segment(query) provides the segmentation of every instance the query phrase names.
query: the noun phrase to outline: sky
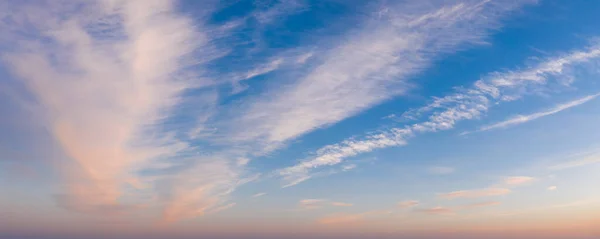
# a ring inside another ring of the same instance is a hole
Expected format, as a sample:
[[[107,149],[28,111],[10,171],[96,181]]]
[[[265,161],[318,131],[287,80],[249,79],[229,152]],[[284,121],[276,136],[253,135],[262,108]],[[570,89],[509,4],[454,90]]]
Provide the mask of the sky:
[[[0,239],[159,239],[218,238],[222,239],[287,238],[345,239],[440,238],[591,239],[600,237],[600,79],[600,2],[578,0],[258,0],[0,0]]]

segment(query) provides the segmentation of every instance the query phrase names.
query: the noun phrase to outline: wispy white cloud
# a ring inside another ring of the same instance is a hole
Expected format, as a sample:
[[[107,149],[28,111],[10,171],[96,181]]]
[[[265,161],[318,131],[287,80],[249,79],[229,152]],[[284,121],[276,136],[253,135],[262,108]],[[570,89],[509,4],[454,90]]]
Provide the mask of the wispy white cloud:
[[[480,208],[485,207],[500,205],[501,203],[502,202],[493,201],[490,201],[486,202],[481,202],[462,205],[451,207],[445,207],[439,206],[431,208],[419,209],[414,210],[417,212],[435,215],[453,215],[459,213],[460,211]]]
[[[159,185],[168,185],[168,187],[160,188],[160,194],[166,205],[163,212],[163,221],[168,223],[184,219],[189,219],[207,214],[224,203],[228,195],[239,186],[255,180],[258,175],[249,176],[245,176],[241,167],[237,165],[235,161],[229,161],[229,157],[223,157],[211,156],[213,157],[195,159],[194,165],[186,169],[159,181]]]
[[[12,32],[3,32],[3,39],[13,46],[10,51],[3,52],[2,58],[44,111],[37,112],[66,157],[73,160],[72,165],[61,165],[66,181],[66,195],[59,197],[71,208],[82,211],[93,212],[112,207],[121,207],[119,199],[122,194],[123,184],[140,181],[133,172],[150,159],[158,157],[169,157],[189,148],[187,144],[158,129],[156,125],[169,116],[170,111],[180,102],[183,91],[205,84],[201,79],[190,79],[184,69],[190,65],[193,52],[208,46],[207,37],[188,19],[175,14],[173,2],[165,0],[150,1],[48,1],[37,4],[24,3],[14,7],[9,15],[13,20]],[[72,11],[75,6],[80,12]]]
[[[253,13],[253,17],[257,20],[263,25],[277,23],[281,19],[288,15],[295,13],[300,12],[306,9],[307,7],[302,1],[296,0],[285,0],[279,2],[275,4],[271,4],[267,2],[263,2],[259,1],[255,2],[255,6],[260,10]]]
[[[261,197],[267,194],[265,193],[257,193],[251,196],[254,198]]]
[[[407,200],[409,201],[404,201],[397,203],[398,207],[403,208],[408,208],[412,207],[417,206],[421,203],[420,202],[415,200]]]
[[[600,153],[590,153],[577,157],[581,157],[579,159],[575,159],[565,162],[554,165],[548,168],[551,170],[562,170],[572,168],[579,167],[592,164],[596,164],[600,163]]]
[[[451,51],[467,43],[480,43],[485,36],[488,29],[497,27],[497,23],[502,14],[531,1],[514,1],[504,4],[499,4],[487,1],[466,1],[453,5],[448,5],[434,9],[427,3],[405,3],[387,7],[397,10],[365,22],[358,33],[344,37],[344,43],[319,56],[321,63],[315,66],[303,77],[284,87],[278,87],[272,93],[251,102],[230,125],[228,137],[243,142],[256,142],[257,140],[270,150],[285,142],[315,129],[329,125],[351,116],[387,99],[402,93],[407,89],[406,80],[412,75],[426,67],[436,55]]]
[[[214,208],[209,211],[208,212],[208,213],[213,214],[229,209],[235,206],[237,204],[235,203],[230,203],[228,204]]]
[[[324,199],[302,199],[304,200],[300,200],[299,205],[301,208],[306,209],[314,209],[322,207],[322,206],[328,201]]]
[[[349,171],[356,168],[358,166],[355,164],[348,164],[350,165],[345,165],[342,167],[342,171]]]
[[[466,198],[474,198],[483,197],[498,196],[505,195],[511,193],[511,190],[506,188],[485,188],[487,189],[471,190],[467,190],[455,191],[447,193],[444,193],[437,195],[441,198],[447,199]]]
[[[527,90],[535,87],[542,88],[550,83],[550,80],[565,76],[573,66],[596,60],[600,55],[600,46],[594,45],[582,51],[575,51],[559,57],[547,59],[534,66],[524,70],[515,72],[494,73],[474,83],[472,87],[467,89],[459,89],[456,93],[440,98],[436,98],[433,103],[415,110],[409,111],[412,118],[417,119],[422,115],[431,112],[430,116],[424,121],[398,128],[394,128],[371,135],[361,139],[349,139],[337,144],[329,145],[318,150],[315,157],[304,161],[296,165],[280,170],[279,173],[289,185],[300,183],[311,178],[311,171],[323,166],[328,166],[340,163],[346,158],[388,147],[405,145],[408,139],[422,133],[433,132],[452,129],[460,121],[475,119],[479,118],[491,107],[500,103],[514,100],[528,94]],[[582,100],[590,100],[588,97]]]
[[[280,68],[284,62],[284,59],[280,58],[271,61],[265,64],[257,66],[256,68],[252,69],[247,72],[232,77],[233,85],[233,90],[232,94],[236,94],[241,92],[248,87],[242,85],[244,80],[248,80],[256,77],[270,73]]]
[[[549,191],[552,191],[557,190],[557,186],[550,186],[546,189]]]
[[[505,177],[504,184],[511,186],[516,186],[526,184],[531,182],[535,180],[535,178],[526,176],[515,176],[506,178]]]
[[[138,1],[98,1],[45,1],[12,5],[9,13],[2,12],[4,19],[11,19],[11,26],[1,33],[1,43],[10,45],[10,51],[2,52],[2,59],[18,80],[29,92],[21,98],[28,99],[33,98],[39,106],[35,115],[48,130],[65,157],[72,160],[69,164],[56,164],[65,179],[65,194],[58,197],[60,205],[83,212],[109,212],[141,207],[132,204],[148,203],[133,191],[123,191],[125,185],[131,185],[146,193],[158,194],[156,199],[163,208],[163,220],[175,221],[225,209],[228,194],[238,186],[253,179],[242,172],[247,160],[236,160],[244,156],[232,151],[215,156],[210,152],[199,153],[189,140],[203,137],[209,129],[205,127],[195,128],[194,122],[186,126],[175,119],[193,103],[195,115],[185,115],[204,123],[212,117],[219,98],[212,86],[221,83],[229,83],[227,79],[210,79],[204,76],[204,64],[228,52],[215,46],[213,35],[224,35],[219,27],[212,28],[178,13],[175,2],[170,0]],[[199,90],[205,93],[192,99],[185,94],[190,90]],[[152,176],[139,176],[140,169],[153,171]],[[125,194],[128,198],[134,193],[131,204],[123,201]]]
[[[492,130],[496,129],[509,127],[524,123],[541,118],[547,116],[552,115],[571,108],[581,105],[590,101],[600,96],[600,94],[594,94],[572,101],[562,104],[560,104],[548,110],[535,113],[527,115],[520,115],[512,117],[504,121],[481,127],[475,132],[479,132]]]

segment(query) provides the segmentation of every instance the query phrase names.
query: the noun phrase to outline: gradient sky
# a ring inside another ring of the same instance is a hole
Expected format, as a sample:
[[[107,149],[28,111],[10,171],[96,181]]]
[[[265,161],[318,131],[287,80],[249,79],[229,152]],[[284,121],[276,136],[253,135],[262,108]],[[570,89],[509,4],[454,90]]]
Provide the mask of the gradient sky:
[[[218,238],[228,239],[279,238],[359,238],[517,238],[591,239],[600,237],[600,1],[576,0],[274,0],[6,0],[0,4],[0,238],[52,239],[57,238],[101,239]]]

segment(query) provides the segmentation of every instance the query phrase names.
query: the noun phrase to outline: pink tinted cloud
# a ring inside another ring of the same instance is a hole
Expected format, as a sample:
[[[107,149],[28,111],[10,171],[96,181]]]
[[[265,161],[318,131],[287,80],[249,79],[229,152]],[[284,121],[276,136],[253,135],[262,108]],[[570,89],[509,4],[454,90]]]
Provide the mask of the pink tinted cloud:
[[[511,193],[511,189],[501,188],[485,188],[487,189],[472,190],[468,190],[454,191],[452,192],[439,194],[440,199],[441,198],[447,199],[466,198],[474,198],[483,197],[498,196],[505,195]]]
[[[526,176],[515,176],[511,177],[505,178],[504,183],[507,185],[516,186],[526,184],[531,182],[535,180],[535,178]]]
[[[416,206],[420,204],[419,201],[413,200],[407,200],[409,201],[404,201],[397,203],[398,207],[403,208],[408,208]]]

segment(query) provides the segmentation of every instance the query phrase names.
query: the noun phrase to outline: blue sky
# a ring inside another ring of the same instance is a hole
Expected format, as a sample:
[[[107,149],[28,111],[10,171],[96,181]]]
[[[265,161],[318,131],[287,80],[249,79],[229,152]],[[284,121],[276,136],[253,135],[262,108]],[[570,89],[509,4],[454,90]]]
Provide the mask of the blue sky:
[[[600,162],[600,133],[599,39],[600,3],[586,1],[518,0],[492,1],[465,0],[397,1],[281,0],[195,1],[156,0],[152,1],[97,0],[93,1],[9,1],[1,3],[0,128],[0,211],[0,236],[13,235],[78,237],[84,233],[113,231],[104,237],[149,236],[142,228],[159,224],[153,232],[178,236],[259,237],[301,236],[342,238],[351,235],[433,238],[446,231],[459,238],[486,236],[492,238],[508,235],[592,238],[600,234],[593,226],[600,220],[600,194],[594,189]]]

